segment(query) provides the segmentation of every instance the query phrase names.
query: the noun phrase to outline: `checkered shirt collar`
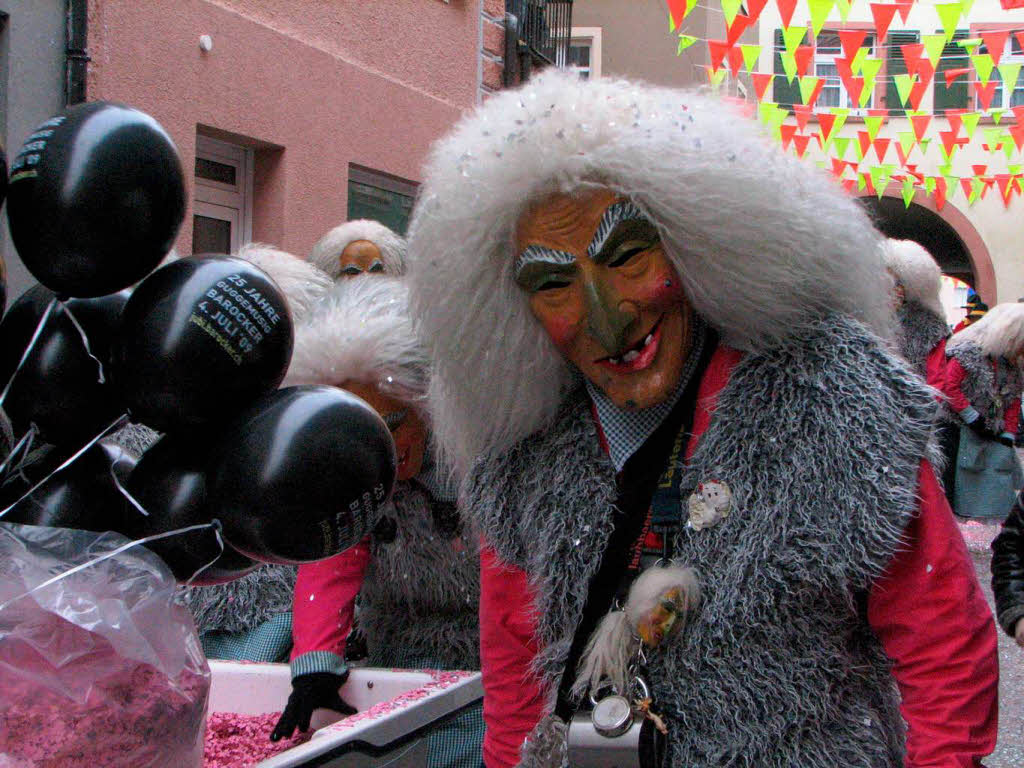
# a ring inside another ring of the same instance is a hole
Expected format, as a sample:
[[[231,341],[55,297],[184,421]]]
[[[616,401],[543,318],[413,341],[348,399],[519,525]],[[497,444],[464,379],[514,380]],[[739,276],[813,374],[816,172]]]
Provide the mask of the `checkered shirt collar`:
[[[678,401],[694,373],[701,357],[706,339],[706,325],[694,314],[693,344],[685,362],[678,386],[670,398],[649,408],[638,411],[626,411],[615,406],[602,390],[593,385],[588,379],[584,382],[596,410],[598,421],[608,444],[610,457],[616,472],[621,471],[629,457],[641,447],[669,414]]]

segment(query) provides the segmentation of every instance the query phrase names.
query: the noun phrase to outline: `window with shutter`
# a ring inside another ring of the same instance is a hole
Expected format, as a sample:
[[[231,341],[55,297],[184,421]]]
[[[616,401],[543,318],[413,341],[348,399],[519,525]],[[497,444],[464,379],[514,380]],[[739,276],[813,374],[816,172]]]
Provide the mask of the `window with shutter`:
[[[967,51],[955,41],[967,39],[969,32],[965,29],[957,29],[954,34],[953,40],[944,47],[936,71],[934,82],[934,113],[942,115],[948,109],[967,109],[969,102],[969,74],[962,74],[954,79],[947,89],[945,74],[948,70],[968,68],[970,63]]]
[[[887,50],[885,78],[886,90],[886,97],[885,104],[890,116],[905,116],[906,110],[900,99],[895,80],[895,75],[906,74],[908,69],[900,46],[919,42],[919,32],[912,30],[902,30],[900,31],[889,31],[885,43]]]
[[[802,104],[802,99],[800,94],[798,78],[794,77],[792,83],[788,82],[782,62],[782,53],[786,51],[781,29],[776,29],[774,33],[774,60],[773,97],[775,102],[780,105],[789,108],[794,104]],[[805,35],[804,44],[808,42]]]

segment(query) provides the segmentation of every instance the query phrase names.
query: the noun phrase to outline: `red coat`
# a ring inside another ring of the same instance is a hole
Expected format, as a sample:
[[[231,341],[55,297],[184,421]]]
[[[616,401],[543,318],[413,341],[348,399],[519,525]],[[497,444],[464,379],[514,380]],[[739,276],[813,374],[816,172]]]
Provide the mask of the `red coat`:
[[[922,460],[919,475],[920,513],[906,530],[907,547],[895,556],[886,572],[874,585],[868,597],[868,620],[893,663],[893,674],[903,695],[902,713],[908,724],[906,768],[963,768],[980,765],[980,758],[995,749],[997,725],[998,663],[994,622],[979,587],[970,558],[943,493],[928,462]],[[535,637],[534,599],[525,571],[500,561],[487,545],[482,549],[480,623],[486,733],[483,751],[486,768],[502,768],[518,764],[521,744],[545,712],[545,695],[529,666],[539,650]],[[714,412],[717,398],[741,354],[720,346],[701,380],[688,455],[692,455]]]
[[[957,413],[963,416],[965,421],[969,423],[975,420],[977,412],[962,390],[963,383],[967,376],[967,371],[956,357],[950,357],[946,363],[943,390],[952,409]],[[1011,436],[1016,436],[1019,426],[1020,414],[1020,396],[1009,401],[1004,411],[1002,422],[1003,432]],[[998,365],[997,361],[991,361],[994,371]]]
[[[926,359],[926,381],[928,385],[942,392],[945,392],[945,374],[947,362],[945,352],[947,339],[942,339],[932,350],[928,355]]]

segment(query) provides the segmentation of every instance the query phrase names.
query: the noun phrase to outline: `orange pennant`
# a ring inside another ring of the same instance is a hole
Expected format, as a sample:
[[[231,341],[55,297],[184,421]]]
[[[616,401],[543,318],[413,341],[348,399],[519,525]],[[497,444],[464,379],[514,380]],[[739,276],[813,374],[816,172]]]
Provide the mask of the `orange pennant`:
[[[806,76],[814,56],[814,50],[813,46],[805,46],[798,47],[794,54],[797,67],[797,74],[801,77]]]
[[[796,134],[797,126],[783,124],[780,127],[780,131],[782,142],[783,151],[787,150],[790,143]]]
[[[846,179],[841,181],[842,186],[848,193],[852,194],[854,191],[854,186],[856,183],[856,179]]]
[[[979,33],[995,66],[999,65],[1000,58],[1004,51],[1006,42],[1010,33],[1008,29],[1004,31],[986,31]]]
[[[1020,123],[1024,122],[1024,105],[1020,105],[1011,107],[1011,111],[1013,112],[1016,122]]]
[[[776,0],[777,5],[780,13],[783,27],[788,28],[791,24],[792,17],[798,0]]]
[[[733,46],[728,51],[728,57],[729,67],[733,77],[737,78],[744,65],[743,54],[742,50],[738,47]]]
[[[804,134],[795,134],[793,137],[793,141],[798,157],[803,158],[811,136]]]
[[[858,50],[862,46],[868,30],[852,30],[839,30],[838,33],[844,55],[847,61],[852,61],[856,55]]]
[[[928,60],[925,58],[919,60],[915,69],[911,70],[908,70],[916,73],[920,82],[926,85],[930,84],[935,74],[935,66]]]
[[[833,176],[838,178],[842,176],[847,164],[846,162],[835,157],[830,157]]]
[[[876,195],[876,193],[871,177],[870,173],[862,173],[860,174],[865,183],[865,187],[869,195]]]
[[[969,74],[971,68],[957,68],[953,69],[944,70],[944,75],[947,89],[951,87],[954,80],[961,76]]]
[[[726,40],[731,45],[735,45],[741,35],[751,24],[751,18],[745,15],[737,14],[733,21],[732,25],[728,27]]]
[[[894,145],[898,157],[900,161],[901,166],[906,166],[908,157],[904,151],[902,146],[898,141]]]
[[[924,45],[921,43],[916,43],[912,44],[906,44],[899,46],[906,64],[906,72],[915,72],[924,50]]]
[[[918,141],[922,140],[929,125],[932,116],[929,114],[924,115],[915,115],[910,117],[914,133]]]
[[[1019,44],[1020,48],[1024,49],[1024,31],[1017,31],[1013,34],[1017,40]]]
[[[862,156],[866,154],[871,145],[871,140],[867,131],[857,131],[857,137]]]
[[[825,78],[819,78],[813,90],[807,99],[807,105],[813,108],[825,84]]]
[[[877,32],[877,42],[880,43],[885,39],[889,27],[898,8],[896,5],[889,5],[878,3],[870,3],[872,14],[874,19]]]
[[[946,193],[947,189],[946,184],[946,179],[940,176],[935,177],[935,185],[934,196],[937,210],[941,211],[943,209],[946,199]]]
[[[1024,150],[1024,124],[1019,123],[1008,128],[1008,129],[1014,141],[1016,147],[1018,151]]]
[[[987,170],[987,164],[975,164],[971,166],[971,167],[976,176],[984,176]]]
[[[904,23],[907,23],[909,14],[912,8],[914,0],[894,0],[901,18]]]
[[[713,40],[709,39],[707,42],[711,67],[711,71],[716,72],[722,66],[723,60],[727,52],[732,46],[728,42],[719,40]]]
[[[763,100],[768,86],[771,82],[773,77],[773,73],[752,73],[751,76],[755,86],[755,92],[759,101]]]
[[[687,13],[688,0],[668,0],[668,5],[672,22],[674,28],[678,28]]]
[[[836,119],[836,115],[829,113],[820,113],[818,117],[822,137],[826,140],[830,138],[834,125]]]
[[[793,109],[799,130],[802,132],[806,131],[806,127],[812,113],[812,106],[794,104]]]
[[[958,109],[947,109],[945,113],[954,138],[959,135],[962,125],[962,115],[968,111],[965,109],[956,108]]]
[[[747,9],[747,15],[749,18],[751,24],[757,20],[767,3],[767,0],[750,0],[746,3]]]
[[[960,183],[965,197],[969,199],[971,194],[973,183],[973,179],[964,177],[960,179]]]
[[[884,163],[884,159],[891,141],[891,139],[878,137],[873,143],[879,162]]]
[[[992,79],[986,85],[979,82],[973,82],[978,102],[984,110],[988,110],[993,99],[996,87],[1000,84],[1000,80]]]
[[[1013,182],[1013,177],[1009,174],[997,174],[995,179],[999,187],[1000,193],[1004,203],[1004,206],[1008,208],[1016,186]]]
[[[951,155],[954,146],[958,144],[955,133],[951,131],[939,131],[939,136],[945,150],[947,156]]]

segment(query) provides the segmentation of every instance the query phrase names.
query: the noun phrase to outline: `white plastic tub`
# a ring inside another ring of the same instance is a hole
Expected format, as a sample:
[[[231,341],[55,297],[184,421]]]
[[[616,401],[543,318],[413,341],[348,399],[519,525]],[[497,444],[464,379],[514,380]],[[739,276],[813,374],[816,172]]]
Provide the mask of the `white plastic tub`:
[[[310,740],[259,763],[257,768],[293,768],[299,766],[323,766],[327,768],[347,768],[379,766],[419,768],[426,765],[426,744],[422,735],[427,726],[479,700],[483,692],[479,672],[448,672],[354,668],[341,692],[342,698],[359,711],[348,719],[326,710],[315,711],[311,725],[316,730]],[[209,711],[256,715],[282,711],[291,689],[289,665],[220,661],[210,660],[212,678]]]

